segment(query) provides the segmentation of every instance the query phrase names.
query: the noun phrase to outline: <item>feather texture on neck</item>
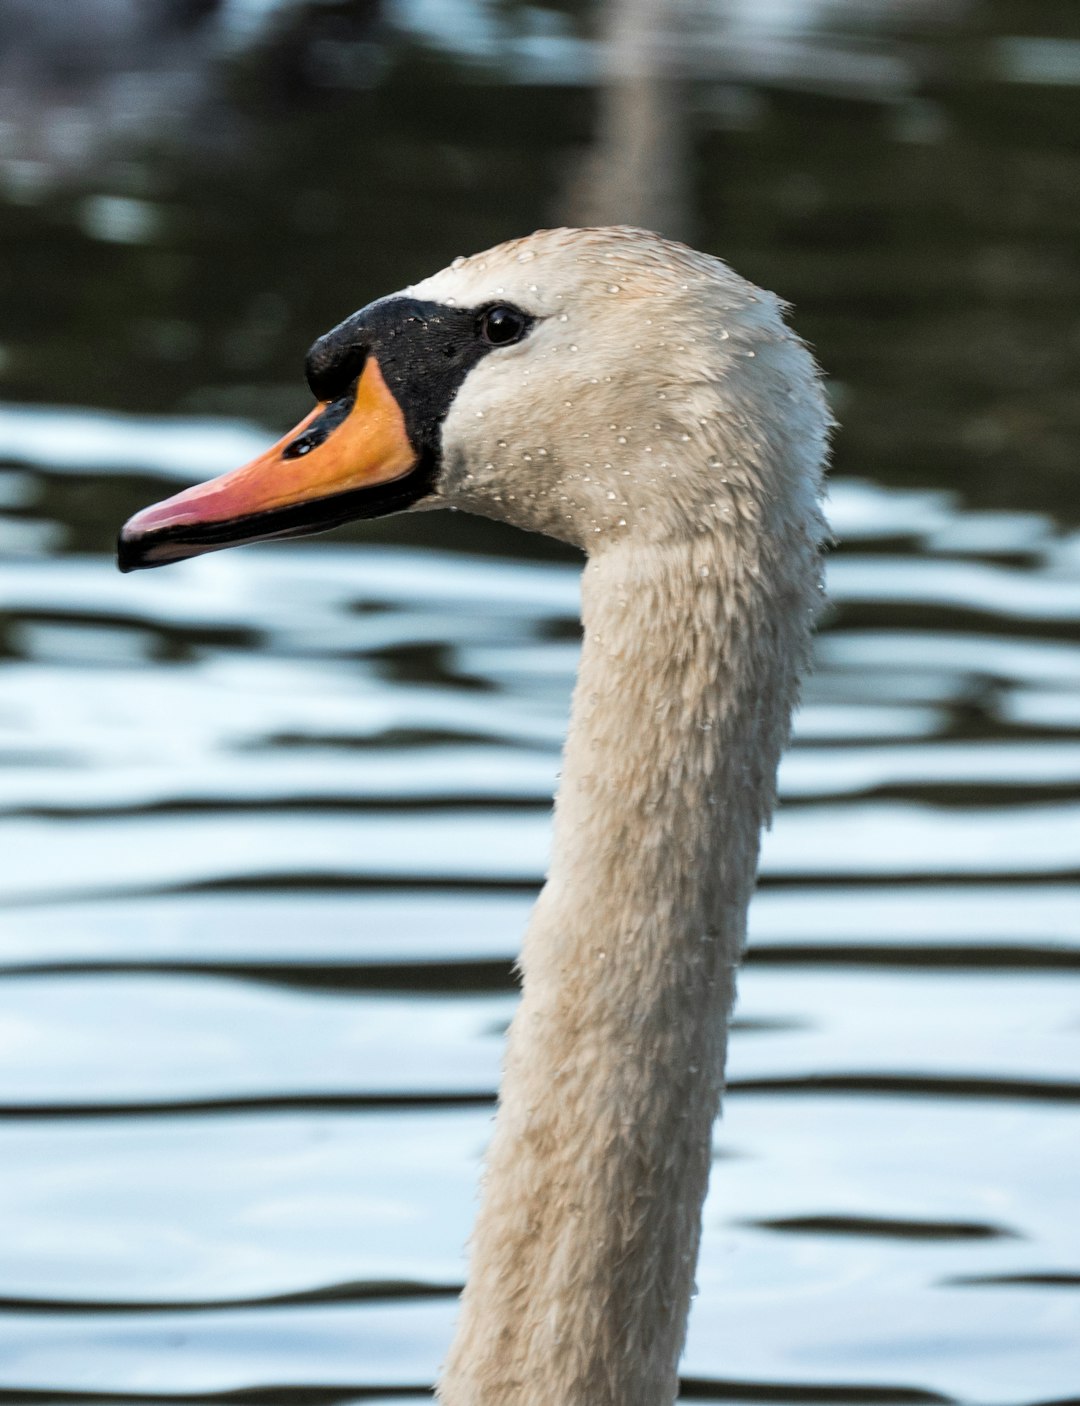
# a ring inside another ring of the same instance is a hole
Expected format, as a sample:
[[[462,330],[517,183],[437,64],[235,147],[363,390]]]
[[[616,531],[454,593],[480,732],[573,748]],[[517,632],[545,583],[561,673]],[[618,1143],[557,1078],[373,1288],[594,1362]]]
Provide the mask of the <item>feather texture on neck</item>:
[[[584,644],[557,804],[552,865],[522,950],[523,999],[512,1029],[461,1323],[440,1389],[445,1406],[665,1406],[674,1399],[711,1156],[711,1128],[721,1093],[727,1026],[763,822],[767,821],[818,596],[818,532],[805,513],[776,511],[765,530],[760,518],[679,540],[611,545],[589,560],[583,586]]]

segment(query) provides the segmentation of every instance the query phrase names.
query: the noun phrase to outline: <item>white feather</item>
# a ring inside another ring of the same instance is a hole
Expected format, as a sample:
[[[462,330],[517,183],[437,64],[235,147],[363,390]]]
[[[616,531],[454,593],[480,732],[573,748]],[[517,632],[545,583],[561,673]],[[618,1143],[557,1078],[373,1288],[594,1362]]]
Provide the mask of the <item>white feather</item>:
[[[784,323],[781,304],[715,259],[635,229],[549,230],[456,263],[408,291],[465,307],[506,300],[539,319],[522,343],[493,351],[469,373],[445,420],[439,500],[577,544],[588,553],[583,590],[584,645],[557,804],[552,866],[524,942],[522,1002],[513,1024],[458,1332],[439,1386],[444,1406],[670,1406],[686,1326],[734,986],[759,848],[818,602],[823,524],[818,504],[830,422],[813,357]]]

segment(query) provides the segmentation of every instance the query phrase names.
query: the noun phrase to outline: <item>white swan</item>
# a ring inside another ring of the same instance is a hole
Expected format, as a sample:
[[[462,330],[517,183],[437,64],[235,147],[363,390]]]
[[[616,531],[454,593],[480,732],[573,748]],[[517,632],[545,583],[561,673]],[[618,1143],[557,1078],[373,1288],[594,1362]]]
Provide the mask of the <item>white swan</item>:
[[[120,537],[121,567],[154,565],[246,540],[294,534],[400,508],[452,505],[571,541],[588,554],[583,581],[584,643],[556,808],[553,859],[523,946],[524,995],[513,1024],[460,1320],[439,1388],[445,1406],[663,1406],[675,1399],[735,983],[760,842],[817,604],[823,523],[817,505],[829,423],[813,358],[782,321],[782,305],[715,259],[638,230],[549,230],[455,263],[415,287],[371,305],[314,344],[307,372],[320,407],[261,460],[136,515]]]

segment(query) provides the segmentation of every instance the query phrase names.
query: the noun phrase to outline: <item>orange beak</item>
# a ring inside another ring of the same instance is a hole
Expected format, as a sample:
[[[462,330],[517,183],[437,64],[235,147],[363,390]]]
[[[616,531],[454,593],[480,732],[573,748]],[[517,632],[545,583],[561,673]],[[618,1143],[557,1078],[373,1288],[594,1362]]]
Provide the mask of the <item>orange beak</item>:
[[[402,410],[388,388],[374,355],[368,357],[353,396],[322,404],[259,458],[221,477],[195,486],[137,513],[123,526],[118,543],[118,563],[122,571],[158,566],[241,543],[314,533],[356,518],[377,516],[409,505],[428,487],[408,435]]]

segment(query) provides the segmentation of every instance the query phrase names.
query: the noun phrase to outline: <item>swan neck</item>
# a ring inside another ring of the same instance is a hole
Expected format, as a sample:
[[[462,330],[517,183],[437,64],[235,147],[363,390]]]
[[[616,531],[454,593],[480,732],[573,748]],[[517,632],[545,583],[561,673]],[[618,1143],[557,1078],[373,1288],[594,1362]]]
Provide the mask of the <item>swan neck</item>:
[[[583,650],[556,809],[553,861],[522,949],[523,995],[509,1038],[503,1085],[459,1327],[440,1389],[445,1406],[667,1406],[675,1397],[724,1065],[728,1021],[763,819],[767,818],[809,626],[808,594],[817,575],[806,552],[789,600],[779,555],[773,569],[756,546],[733,553],[730,542],[712,533],[694,541],[609,549],[587,563],[583,584]]]

